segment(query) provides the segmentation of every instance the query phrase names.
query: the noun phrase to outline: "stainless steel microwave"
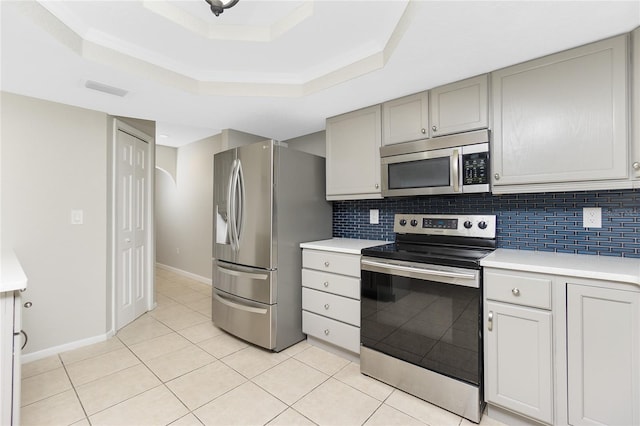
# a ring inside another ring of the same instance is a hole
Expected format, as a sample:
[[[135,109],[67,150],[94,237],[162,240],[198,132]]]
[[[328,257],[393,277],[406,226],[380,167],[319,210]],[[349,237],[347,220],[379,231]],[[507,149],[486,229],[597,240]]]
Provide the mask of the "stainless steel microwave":
[[[383,197],[423,195],[474,193],[490,191],[489,178],[489,130],[482,130],[463,133],[380,147],[381,158],[382,192]]]

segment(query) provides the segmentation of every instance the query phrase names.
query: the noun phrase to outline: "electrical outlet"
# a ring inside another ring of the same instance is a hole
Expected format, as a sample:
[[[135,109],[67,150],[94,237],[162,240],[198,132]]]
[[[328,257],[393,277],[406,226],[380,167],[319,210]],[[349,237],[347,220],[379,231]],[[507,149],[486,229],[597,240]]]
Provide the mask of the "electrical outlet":
[[[588,228],[601,228],[602,225],[601,207],[589,208],[584,207],[583,210],[583,227]]]
[[[377,209],[370,209],[370,224],[379,224],[379,210]]]

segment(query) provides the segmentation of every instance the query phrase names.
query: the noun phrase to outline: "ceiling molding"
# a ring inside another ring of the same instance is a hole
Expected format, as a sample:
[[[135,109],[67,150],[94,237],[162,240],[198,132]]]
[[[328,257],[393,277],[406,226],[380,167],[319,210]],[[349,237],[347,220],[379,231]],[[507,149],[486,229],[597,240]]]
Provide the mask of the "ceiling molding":
[[[414,0],[408,0],[402,14],[384,47],[379,51],[363,57],[347,59],[347,64],[321,73],[317,77],[296,75],[290,76],[263,74],[257,76],[238,74],[244,81],[217,80],[203,77],[201,72],[190,70],[164,56],[82,25],[62,7],[54,7],[55,11],[50,10],[51,4],[59,2],[15,2],[16,6],[41,28],[84,59],[99,63],[197,95],[244,96],[267,97],[301,97],[315,93],[383,68],[389,60],[411,22],[411,18],[416,6]],[[299,23],[313,12],[307,8],[302,6],[273,25],[269,32],[282,34],[288,30],[294,22]],[[197,19],[183,11],[167,13],[184,24],[190,23],[187,15],[193,19]],[[158,3],[161,9],[169,7],[180,10],[163,0],[150,2],[144,1],[145,5]]]
[[[271,42],[313,15],[314,7],[314,1],[305,1],[302,5],[276,21],[270,25],[255,26],[249,25],[226,25],[198,18],[165,0],[145,0],[141,3],[148,10],[206,39],[263,42]]]

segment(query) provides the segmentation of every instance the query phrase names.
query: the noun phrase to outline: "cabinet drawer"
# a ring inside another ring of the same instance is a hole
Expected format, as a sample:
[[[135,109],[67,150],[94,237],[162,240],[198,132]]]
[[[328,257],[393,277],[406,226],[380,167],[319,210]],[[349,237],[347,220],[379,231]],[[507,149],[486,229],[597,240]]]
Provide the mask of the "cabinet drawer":
[[[309,335],[333,344],[359,354],[360,350],[360,328],[305,311],[302,311],[303,316],[302,320],[303,324],[303,332]]]
[[[360,327],[360,301],[307,288],[302,288],[302,309],[335,319],[356,326]]]
[[[551,309],[551,287],[552,281],[550,277],[538,274],[520,273],[513,273],[496,270],[485,269],[484,274],[485,295],[487,299],[520,305],[546,309]]]
[[[347,254],[307,249],[303,249],[303,267],[323,271],[356,277],[360,278],[360,255]]]
[[[308,269],[302,269],[302,285],[305,287],[311,288],[338,295],[348,297],[353,299],[360,300],[360,278],[351,277]]]

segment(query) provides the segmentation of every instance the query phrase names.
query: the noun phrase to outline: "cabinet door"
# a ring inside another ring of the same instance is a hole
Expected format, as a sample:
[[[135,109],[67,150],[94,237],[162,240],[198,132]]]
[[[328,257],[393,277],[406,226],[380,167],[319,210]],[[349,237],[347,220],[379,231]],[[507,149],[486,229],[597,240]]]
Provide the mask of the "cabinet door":
[[[489,402],[547,423],[552,423],[553,418],[552,355],[552,326],[551,312],[488,301],[485,305],[485,399]]]
[[[484,74],[479,76],[432,89],[430,91],[430,112],[431,136],[434,137],[449,134],[487,128],[488,126],[488,76]]]
[[[379,149],[381,145],[381,107],[377,105],[327,119],[326,128],[326,191],[328,200],[368,199],[381,198],[380,179],[380,160]]]
[[[632,122],[631,124],[633,141],[632,148],[632,158],[631,160],[633,173],[635,179],[640,179],[640,27],[632,32],[632,44],[633,48],[632,53],[632,94]],[[640,181],[636,181],[636,187],[640,186]]]
[[[635,292],[579,285],[568,283],[567,288],[567,321],[568,399],[569,424],[574,426],[583,425],[640,425],[640,292]]]
[[[627,36],[620,36],[496,71],[492,74],[493,102],[493,132],[492,163],[494,192],[500,192],[500,185],[544,184],[527,191],[589,189],[589,186],[580,186],[578,182],[628,179],[627,132]],[[615,187],[616,183],[608,182],[603,187]],[[559,182],[565,185],[554,188]]]
[[[428,138],[428,92],[423,92],[390,101],[383,103],[383,145],[387,145]]]

